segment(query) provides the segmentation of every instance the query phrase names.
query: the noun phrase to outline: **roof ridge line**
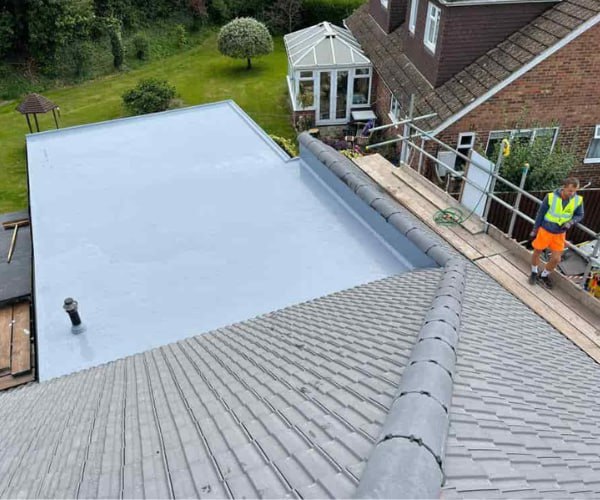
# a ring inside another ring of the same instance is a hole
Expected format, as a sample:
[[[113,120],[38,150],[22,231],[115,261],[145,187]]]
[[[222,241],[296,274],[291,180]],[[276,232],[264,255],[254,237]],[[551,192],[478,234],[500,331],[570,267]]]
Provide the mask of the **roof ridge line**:
[[[443,468],[445,451],[450,422],[450,410],[453,392],[453,383],[466,277],[466,262],[460,258],[452,258],[446,265],[431,306],[427,312],[388,414],[383,425],[381,433],[367,462],[354,498],[439,498],[444,478]]]

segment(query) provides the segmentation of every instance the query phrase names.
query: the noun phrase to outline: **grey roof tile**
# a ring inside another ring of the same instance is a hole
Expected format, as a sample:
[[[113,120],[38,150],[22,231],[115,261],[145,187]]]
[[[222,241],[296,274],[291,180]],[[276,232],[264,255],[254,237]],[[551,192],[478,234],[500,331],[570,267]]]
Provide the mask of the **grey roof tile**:
[[[0,496],[106,496],[147,497],[194,496],[205,497],[248,496],[295,497],[303,493],[318,496],[351,496],[381,428],[441,272],[435,268],[372,283],[267,315],[263,317],[70,376],[0,395],[0,433]],[[26,433],[14,434],[14,417],[27,422]],[[408,294],[417,294],[421,300],[397,307]]]

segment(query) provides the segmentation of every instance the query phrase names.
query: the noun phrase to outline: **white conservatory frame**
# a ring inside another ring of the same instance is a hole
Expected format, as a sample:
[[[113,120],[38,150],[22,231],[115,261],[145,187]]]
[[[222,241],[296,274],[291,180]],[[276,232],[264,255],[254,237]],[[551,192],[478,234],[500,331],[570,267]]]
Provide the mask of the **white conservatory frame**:
[[[283,36],[288,58],[288,70],[287,79],[289,95],[294,112],[315,111],[315,125],[326,125],[345,124],[349,122],[352,110],[370,108],[373,73],[372,65],[356,40],[349,31],[326,22]],[[299,100],[301,82],[312,83],[314,99],[312,105],[303,107]],[[347,79],[345,93],[345,110],[338,110],[337,77],[347,71]],[[321,79],[329,79],[330,88],[328,108],[321,106]],[[354,102],[361,93],[354,94],[355,81],[368,80],[366,96],[359,102]],[[343,117],[337,111],[345,111]],[[319,115],[330,115],[323,118]],[[322,75],[329,72],[329,76]]]

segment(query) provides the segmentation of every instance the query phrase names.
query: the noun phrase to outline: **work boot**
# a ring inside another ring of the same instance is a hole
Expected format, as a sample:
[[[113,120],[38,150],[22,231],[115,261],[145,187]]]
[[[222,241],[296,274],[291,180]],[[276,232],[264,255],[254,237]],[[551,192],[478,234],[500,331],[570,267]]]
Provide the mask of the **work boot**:
[[[538,277],[538,273],[534,271],[532,271],[529,279],[529,283],[530,285],[534,285],[537,283]]]
[[[545,276],[542,276],[540,275],[539,279],[546,288],[551,289],[553,288],[553,280],[551,279],[549,274]]]

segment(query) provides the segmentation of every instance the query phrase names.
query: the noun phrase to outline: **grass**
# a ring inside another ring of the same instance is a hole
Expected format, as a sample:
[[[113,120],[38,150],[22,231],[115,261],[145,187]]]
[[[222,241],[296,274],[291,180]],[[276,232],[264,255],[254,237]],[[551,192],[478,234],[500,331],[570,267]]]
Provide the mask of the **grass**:
[[[295,138],[287,102],[287,88],[285,80],[287,61],[282,39],[275,38],[275,50],[271,55],[253,61],[253,70],[245,70],[245,61],[226,58],[217,51],[216,32],[211,32],[200,44],[182,53],[163,59],[149,62],[136,69],[111,75],[70,87],[47,91],[43,94],[60,106],[62,127],[108,120],[126,115],[122,106],[121,95],[143,78],[153,77],[166,79],[176,86],[179,96],[186,106],[233,98],[266,132],[289,138]],[[28,131],[24,117],[14,110],[19,101],[14,100],[0,104],[0,213],[22,209],[27,206],[25,135]],[[52,114],[39,116],[41,130],[54,129]]]

